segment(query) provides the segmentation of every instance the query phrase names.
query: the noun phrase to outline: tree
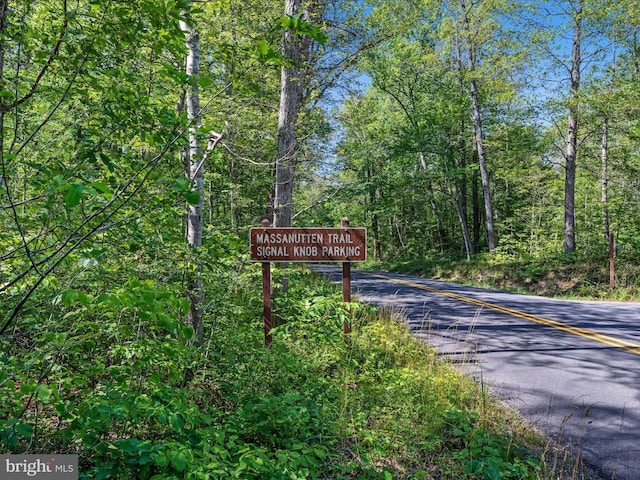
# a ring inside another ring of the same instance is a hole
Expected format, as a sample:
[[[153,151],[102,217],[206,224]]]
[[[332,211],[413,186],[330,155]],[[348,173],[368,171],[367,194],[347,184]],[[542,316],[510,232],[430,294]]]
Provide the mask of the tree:
[[[197,259],[197,251],[202,245],[205,165],[205,160],[199,131],[202,126],[200,100],[198,86],[200,70],[200,42],[198,32],[184,20],[180,20],[180,27],[184,32],[186,39],[187,54],[186,61],[186,73],[188,81],[188,89],[185,95],[188,124],[188,146],[184,155],[185,171],[191,194],[188,202],[187,211],[186,234],[188,244],[193,250],[192,254],[196,257],[194,261],[194,271],[190,273],[187,287],[190,304],[188,315],[189,322],[194,329],[197,343],[202,344],[203,337],[202,312],[203,293],[202,288],[202,267],[201,260]]]
[[[2,37],[0,51],[2,94],[0,141],[2,178],[0,201],[3,229],[13,234],[3,239],[0,256],[4,266],[0,288],[8,317],[0,326],[0,332],[4,332],[17,321],[29,301],[37,297],[41,287],[50,292],[56,275],[73,279],[74,268],[61,268],[82,252],[111,237],[110,231],[154,203],[155,195],[141,196],[160,163],[176,144],[176,116],[166,102],[166,92],[176,85],[159,61],[181,49],[177,44],[179,10],[172,5],[152,5],[141,1],[128,4],[42,1],[21,4],[9,9],[7,1],[0,4]],[[140,72],[156,71],[152,78]],[[163,39],[156,33],[163,24]]]
[[[413,40],[395,39],[377,48],[378,53],[371,53],[366,64],[372,78],[374,87],[385,93],[396,103],[405,116],[407,123],[404,133],[407,137],[404,143],[425,175],[433,177],[436,170],[443,182],[442,187],[454,207],[459,224],[466,257],[469,258],[474,251],[467,225],[466,198],[466,131],[457,133],[453,124],[465,124],[466,106],[455,87],[454,77],[447,64],[439,58],[435,50],[435,42],[426,31],[416,29],[412,34]],[[458,152],[453,152],[451,148],[455,141],[452,137],[460,133]],[[436,223],[440,223],[440,216],[430,201]],[[433,191],[433,182],[426,182],[423,188]],[[441,239],[442,246],[447,242]]]
[[[346,101],[341,109],[340,120],[345,130],[336,152],[344,170],[342,177],[342,190],[338,198],[348,205],[340,209],[336,204],[335,208],[343,216],[349,216],[352,220],[364,222],[368,227],[373,244],[373,254],[375,259],[379,261],[383,259],[384,245],[388,250],[383,234],[383,225],[387,223],[389,211],[385,204],[385,197],[396,197],[392,182],[388,179],[389,171],[397,167],[390,141],[398,124],[401,113],[391,99],[387,98],[375,89],[370,89],[363,97],[354,96]],[[354,197],[362,198],[362,202],[353,202]]]
[[[483,117],[480,102],[480,97],[478,80],[479,56],[480,52],[487,44],[494,34],[500,30],[496,25],[490,15],[495,15],[497,7],[495,2],[482,2],[478,4],[467,5],[465,0],[460,0],[456,5],[449,5],[454,37],[453,41],[456,45],[455,51],[464,50],[466,58],[466,68],[472,112],[474,135],[474,147],[478,160],[484,200],[487,240],[487,244],[490,251],[496,248],[495,231],[491,193],[484,139]]]
[[[572,56],[570,72],[570,82],[569,113],[567,125],[567,140],[565,158],[565,190],[564,213],[565,211],[563,253],[571,253],[576,249],[575,226],[575,193],[576,161],[578,146],[578,107],[582,60],[581,53],[583,0],[576,0],[574,13],[572,17],[573,23]]]
[[[277,152],[275,170],[274,201],[273,208],[274,212],[273,225],[279,227],[289,227],[292,223],[292,213],[296,144],[296,129],[303,99],[304,83],[307,75],[306,64],[309,60],[311,44],[311,39],[296,32],[297,22],[309,22],[313,14],[310,10],[316,5],[311,6],[303,12],[301,10],[302,0],[285,0],[285,13],[289,28],[284,30],[282,42],[282,53],[286,63],[281,68],[281,90],[278,114],[277,145]]]

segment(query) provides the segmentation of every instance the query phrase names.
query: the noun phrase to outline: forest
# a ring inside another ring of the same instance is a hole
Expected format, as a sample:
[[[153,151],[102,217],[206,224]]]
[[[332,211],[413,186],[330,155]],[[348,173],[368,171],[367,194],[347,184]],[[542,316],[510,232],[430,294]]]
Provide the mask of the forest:
[[[274,268],[274,299],[279,318],[271,348],[263,348],[259,264],[249,260],[248,231],[267,218],[273,226],[338,227],[343,217],[368,230],[368,266],[443,274],[451,264],[466,272],[492,264],[524,272],[515,282],[542,280],[549,264],[589,267],[584,282],[595,297],[611,296],[603,273],[613,239],[624,295],[638,296],[640,235],[640,5],[635,0],[279,0],[0,0],[0,453],[71,453],[80,455],[80,478],[156,479],[187,478],[549,478],[547,450],[531,454],[531,434],[511,416],[487,411],[485,393],[436,361],[433,352],[411,341],[398,323],[356,302],[346,311],[336,290],[303,268]],[[353,339],[344,343],[342,322],[354,323]]]

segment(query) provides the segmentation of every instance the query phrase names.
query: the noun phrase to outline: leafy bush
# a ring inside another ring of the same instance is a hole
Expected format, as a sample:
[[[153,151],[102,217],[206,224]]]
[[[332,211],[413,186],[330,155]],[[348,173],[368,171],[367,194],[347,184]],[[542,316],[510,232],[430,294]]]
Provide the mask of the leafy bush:
[[[472,382],[440,362],[431,350],[413,340],[401,323],[361,304],[343,304],[335,287],[303,269],[288,269],[289,291],[277,293],[273,309],[287,321],[273,331],[274,346],[266,350],[263,345],[259,292],[260,270],[241,261],[208,270],[209,298],[226,299],[208,310],[206,343],[201,349],[192,345],[193,330],[184,324],[187,305],[175,283],[160,284],[149,279],[128,278],[107,290],[87,292],[88,288],[60,289],[52,296],[55,309],[47,316],[42,312],[22,321],[12,334],[1,337],[0,376],[0,439],[2,451],[79,453],[82,478],[149,479],[267,478],[280,479],[334,478],[357,479],[421,478],[529,478],[537,469],[524,451],[515,447],[515,437],[501,435],[504,426],[481,427],[462,416],[478,407],[480,395]],[[344,320],[351,323],[355,332],[346,340],[341,330]],[[444,412],[461,412],[455,419]]]

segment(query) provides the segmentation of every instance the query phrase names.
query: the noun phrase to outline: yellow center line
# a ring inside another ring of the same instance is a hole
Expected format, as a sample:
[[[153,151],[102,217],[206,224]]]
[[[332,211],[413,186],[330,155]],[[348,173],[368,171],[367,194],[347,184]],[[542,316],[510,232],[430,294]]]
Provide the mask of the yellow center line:
[[[640,355],[640,344],[609,336],[561,322],[538,316],[468,297],[399,279],[383,275],[364,272],[360,272],[370,276],[391,281],[437,294],[468,303],[476,305],[510,315],[576,335],[611,346],[636,354]]]

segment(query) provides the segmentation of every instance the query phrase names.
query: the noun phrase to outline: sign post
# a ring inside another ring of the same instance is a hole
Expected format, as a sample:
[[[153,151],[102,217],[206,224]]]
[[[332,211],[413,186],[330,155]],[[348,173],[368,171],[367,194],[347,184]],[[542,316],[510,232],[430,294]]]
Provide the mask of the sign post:
[[[262,262],[262,283],[263,305],[263,319],[264,331],[265,347],[269,347],[272,342],[271,330],[272,326],[272,312],[271,289],[271,275],[270,262]],[[269,227],[270,223],[269,221],[265,219],[260,224],[265,228]]]
[[[349,227],[349,220],[345,218],[341,224],[341,228],[322,228],[308,227],[304,228],[282,227],[270,227],[269,220],[263,220],[260,227],[250,228],[250,260],[262,262],[263,284],[263,298],[264,304],[263,315],[265,334],[265,346],[270,345],[272,341],[270,331],[272,326],[271,283],[270,262],[342,262],[342,281],[343,301],[347,303],[351,302],[351,262],[361,262],[366,260],[366,229],[359,227]],[[344,333],[351,333],[351,327],[345,320],[343,327]]]
[[[343,302],[347,303],[351,303],[351,263],[345,261],[342,265],[342,288]],[[352,332],[351,326],[345,319],[343,322],[343,330],[344,334],[348,334]],[[343,218],[341,224],[343,228],[348,228],[350,223],[348,218]]]

